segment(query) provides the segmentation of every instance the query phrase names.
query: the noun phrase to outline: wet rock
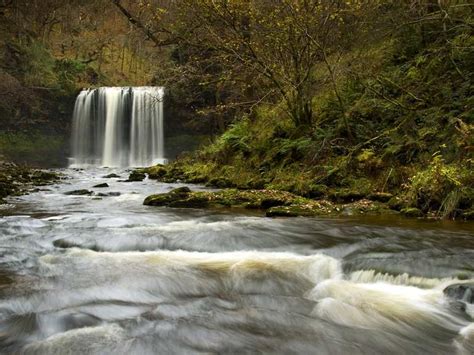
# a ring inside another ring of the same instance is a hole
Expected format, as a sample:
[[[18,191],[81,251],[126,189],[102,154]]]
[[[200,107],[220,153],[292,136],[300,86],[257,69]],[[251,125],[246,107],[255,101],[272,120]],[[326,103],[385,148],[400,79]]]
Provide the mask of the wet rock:
[[[120,176],[114,173],[109,174],[102,177],[104,178],[120,178]]]
[[[453,299],[462,301],[467,303],[474,304],[474,282],[469,282],[465,283],[461,283],[455,284],[450,285],[443,290],[443,293],[448,297]]]
[[[98,193],[97,197],[98,196],[101,197],[114,197],[119,196],[122,194],[119,192],[109,192],[107,193]]]
[[[419,209],[414,207],[406,207],[408,208],[404,208],[400,211],[404,216],[409,217],[421,217],[423,216],[423,212]]]
[[[90,196],[94,194],[93,191],[92,191],[85,189],[81,189],[77,190],[74,190],[63,193],[66,195],[77,195],[79,196],[84,195],[88,195]]]
[[[138,171],[132,171],[129,176],[127,182],[135,182],[142,181],[144,180],[146,176],[145,173]]]
[[[95,185],[92,187],[97,188],[106,188],[110,186],[106,183],[102,183],[100,184]]]

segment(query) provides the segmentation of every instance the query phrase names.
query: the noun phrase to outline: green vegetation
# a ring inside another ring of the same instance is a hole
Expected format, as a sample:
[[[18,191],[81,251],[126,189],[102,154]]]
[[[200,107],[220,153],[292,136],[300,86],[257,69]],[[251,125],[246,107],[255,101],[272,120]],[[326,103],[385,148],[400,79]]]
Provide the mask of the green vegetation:
[[[308,18],[300,11],[314,2],[284,3],[268,12],[264,4],[249,5],[191,0],[185,2],[197,19],[207,19],[204,27],[210,33],[224,33],[219,37],[196,36],[202,32],[191,33],[179,44],[186,47],[193,39],[214,49],[213,55],[221,58],[226,69],[251,68],[258,86],[251,93],[265,97],[249,109],[240,111],[222,134],[211,144],[167,167],[157,167],[155,177],[164,181],[180,181],[206,183],[210,186],[246,189],[263,188],[290,192],[306,198],[331,200],[335,203],[347,203],[365,199],[376,200],[408,216],[428,216],[448,218],[471,218],[474,181],[473,157],[474,135],[474,108],[472,78],[474,70],[474,38],[472,34],[472,6],[463,1],[394,3],[389,1],[369,4],[358,2],[342,5],[344,14],[330,6],[319,9],[320,13],[329,12],[341,22],[323,39],[315,32],[319,18]],[[194,52],[193,61],[209,61],[208,53]],[[397,18],[402,25],[391,26],[388,18]],[[301,62],[300,54],[314,58],[311,62]],[[268,88],[281,92],[268,99]],[[351,43],[343,44],[342,35],[347,35]],[[299,77],[299,69],[308,73],[308,77]],[[223,71],[217,70],[215,75],[223,80]],[[268,36],[273,36],[275,43],[267,44]],[[238,78],[248,84],[245,74]],[[231,48],[245,49],[235,54]],[[297,86],[295,77],[303,81]],[[192,21],[183,14],[183,21]],[[295,69],[286,66],[302,65]],[[387,32],[380,36],[382,28]]]

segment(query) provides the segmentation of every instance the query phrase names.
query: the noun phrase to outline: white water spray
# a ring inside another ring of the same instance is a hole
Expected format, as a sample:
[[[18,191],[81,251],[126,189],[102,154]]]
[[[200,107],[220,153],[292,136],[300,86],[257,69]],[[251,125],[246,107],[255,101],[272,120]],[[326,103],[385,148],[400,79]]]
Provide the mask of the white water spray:
[[[85,89],[77,97],[73,116],[72,139],[72,156],[71,167],[98,166],[120,167],[137,166],[144,166],[165,162],[164,151],[163,118],[163,101],[164,89],[160,87],[105,87],[97,89]]]

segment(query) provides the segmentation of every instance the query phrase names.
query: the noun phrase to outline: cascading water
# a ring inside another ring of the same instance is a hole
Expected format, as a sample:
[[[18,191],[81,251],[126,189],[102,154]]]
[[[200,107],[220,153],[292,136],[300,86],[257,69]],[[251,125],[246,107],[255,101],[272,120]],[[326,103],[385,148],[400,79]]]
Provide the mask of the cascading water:
[[[164,89],[160,87],[103,87],[96,89],[87,89],[82,91],[76,99],[73,117],[72,138],[72,156],[71,167],[96,166],[122,167],[151,165],[157,163],[164,163],[163,106]]]

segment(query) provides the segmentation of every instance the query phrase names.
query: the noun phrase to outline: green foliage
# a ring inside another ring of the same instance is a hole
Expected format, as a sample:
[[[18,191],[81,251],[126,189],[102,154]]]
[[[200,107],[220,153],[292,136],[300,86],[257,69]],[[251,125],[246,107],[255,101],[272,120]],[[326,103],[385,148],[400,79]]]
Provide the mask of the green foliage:
[[[250,147],[248,142],[249,138],[248,136],[249,128],[249,120],[244,118],[240,121],[231,125],[229,129],[225,132],[222,135],[219,139],[218,145],[222,146],[224,149],[228,149],[236,151],[248,152]]]
[[[474,176],[472,166],[463,167],[453,164],[446,164],[442,156],[437,154],[433,158],[429,166],[424,170],[420,171],[411,178],[407,193],[408,202],[426,212],[431,211],[435,211],[445,217],[450,217],[461,202],[467,205],[462,207],[472,206],[472,188],[474,180]],[[467,201],[461,201],[464,197]]]

